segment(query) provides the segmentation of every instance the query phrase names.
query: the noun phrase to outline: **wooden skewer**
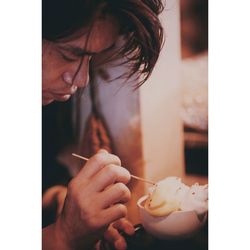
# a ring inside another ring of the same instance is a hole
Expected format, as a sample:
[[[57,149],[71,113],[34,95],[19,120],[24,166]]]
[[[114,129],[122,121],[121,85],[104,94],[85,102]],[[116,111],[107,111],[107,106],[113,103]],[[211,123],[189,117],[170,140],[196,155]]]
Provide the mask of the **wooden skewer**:
[[[131,174],[131,177],[137,180],[138,180],[154,185],[155,185],[157,184],[153,182],[137,176]],[[90,160],[89,159],[80,155],[73,153],[72,154],[72,155],[78,158],[82,159],[86,161]]]
[[[155,185],[157,184],[149,180],[147,180],[143,178],[130,174],[132,178],[145,182],[153,185]]]
[[[74,153],[72,153],[72,155],[78,158],[88,161],[90,159],[87,158]]]

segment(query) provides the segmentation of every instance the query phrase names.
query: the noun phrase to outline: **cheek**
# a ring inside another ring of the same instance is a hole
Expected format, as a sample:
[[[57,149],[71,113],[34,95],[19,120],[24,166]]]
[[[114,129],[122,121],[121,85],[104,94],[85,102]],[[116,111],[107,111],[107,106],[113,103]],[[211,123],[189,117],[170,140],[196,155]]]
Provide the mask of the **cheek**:
[[[66,64],[59,58],[55,56],[51,55],[53,56],[45,57],[43,58],[42,69],[42,84],[43,90],[53,89],[56,88],[60,87],[61,84],[62,86],[62,81],[61,77],[66,68]]]

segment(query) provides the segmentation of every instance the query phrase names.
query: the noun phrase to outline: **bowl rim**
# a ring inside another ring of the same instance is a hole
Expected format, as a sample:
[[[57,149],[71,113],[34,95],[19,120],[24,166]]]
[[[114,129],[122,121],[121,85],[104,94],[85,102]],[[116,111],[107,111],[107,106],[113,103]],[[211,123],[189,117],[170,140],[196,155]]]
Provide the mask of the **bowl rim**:
[[[141,205],[143,201],[144,202],[148,197],[148,195],[144,195],[137,200],[137,205],[139,208],[144,210],[145,212],[146,210],[144,207],[144,206]],[[188,210],[182,211],[184,210],[180,210],[178,211],[174,211],[169,214],[169,215],[172,214],[188,213],[197,213],[193,210]],[[158,216],[161,217],[165,217],[165,215],[163,216]]]

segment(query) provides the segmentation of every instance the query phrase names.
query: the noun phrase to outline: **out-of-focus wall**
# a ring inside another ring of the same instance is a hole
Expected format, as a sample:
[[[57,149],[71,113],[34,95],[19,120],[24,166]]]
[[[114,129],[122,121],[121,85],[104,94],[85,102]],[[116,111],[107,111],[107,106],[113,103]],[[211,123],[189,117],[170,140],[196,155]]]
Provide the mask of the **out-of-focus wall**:
[[[152,75],[145,85],[140,89],[141,123],[143,146],[143,156],[145,163],[145,177],[156,181],[170,175],[182,176],[184,172],[183,145],[183,131],[182,122],[180,116],[181,95],[180,76],[180,62],[181,58],[180,49],[180,28],[179,5],[179,1],[172,1],[166,1],[166,6],[164,11],[161,16],[162,24],[165,31],[165,44],[163,48],[157,65]]]

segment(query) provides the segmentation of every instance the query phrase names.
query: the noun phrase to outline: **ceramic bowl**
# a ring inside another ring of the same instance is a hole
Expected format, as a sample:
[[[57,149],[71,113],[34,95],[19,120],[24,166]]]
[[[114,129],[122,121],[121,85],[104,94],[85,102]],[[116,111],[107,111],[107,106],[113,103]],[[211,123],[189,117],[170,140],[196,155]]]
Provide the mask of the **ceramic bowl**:
[[[195,211],[176,211],[166,216],[156,217],[151,215],[145,210],[144,205],[145,201],[149,196],[145,195],[138,200],[137,205],[139,209],[140,219],[141,217],[141,222],[147,232],[152,235],[159,239],[177,239],[186,238],[190,236],[200,229],[205,223],[207,219],[207,212],[202,216],[198,217]]]

